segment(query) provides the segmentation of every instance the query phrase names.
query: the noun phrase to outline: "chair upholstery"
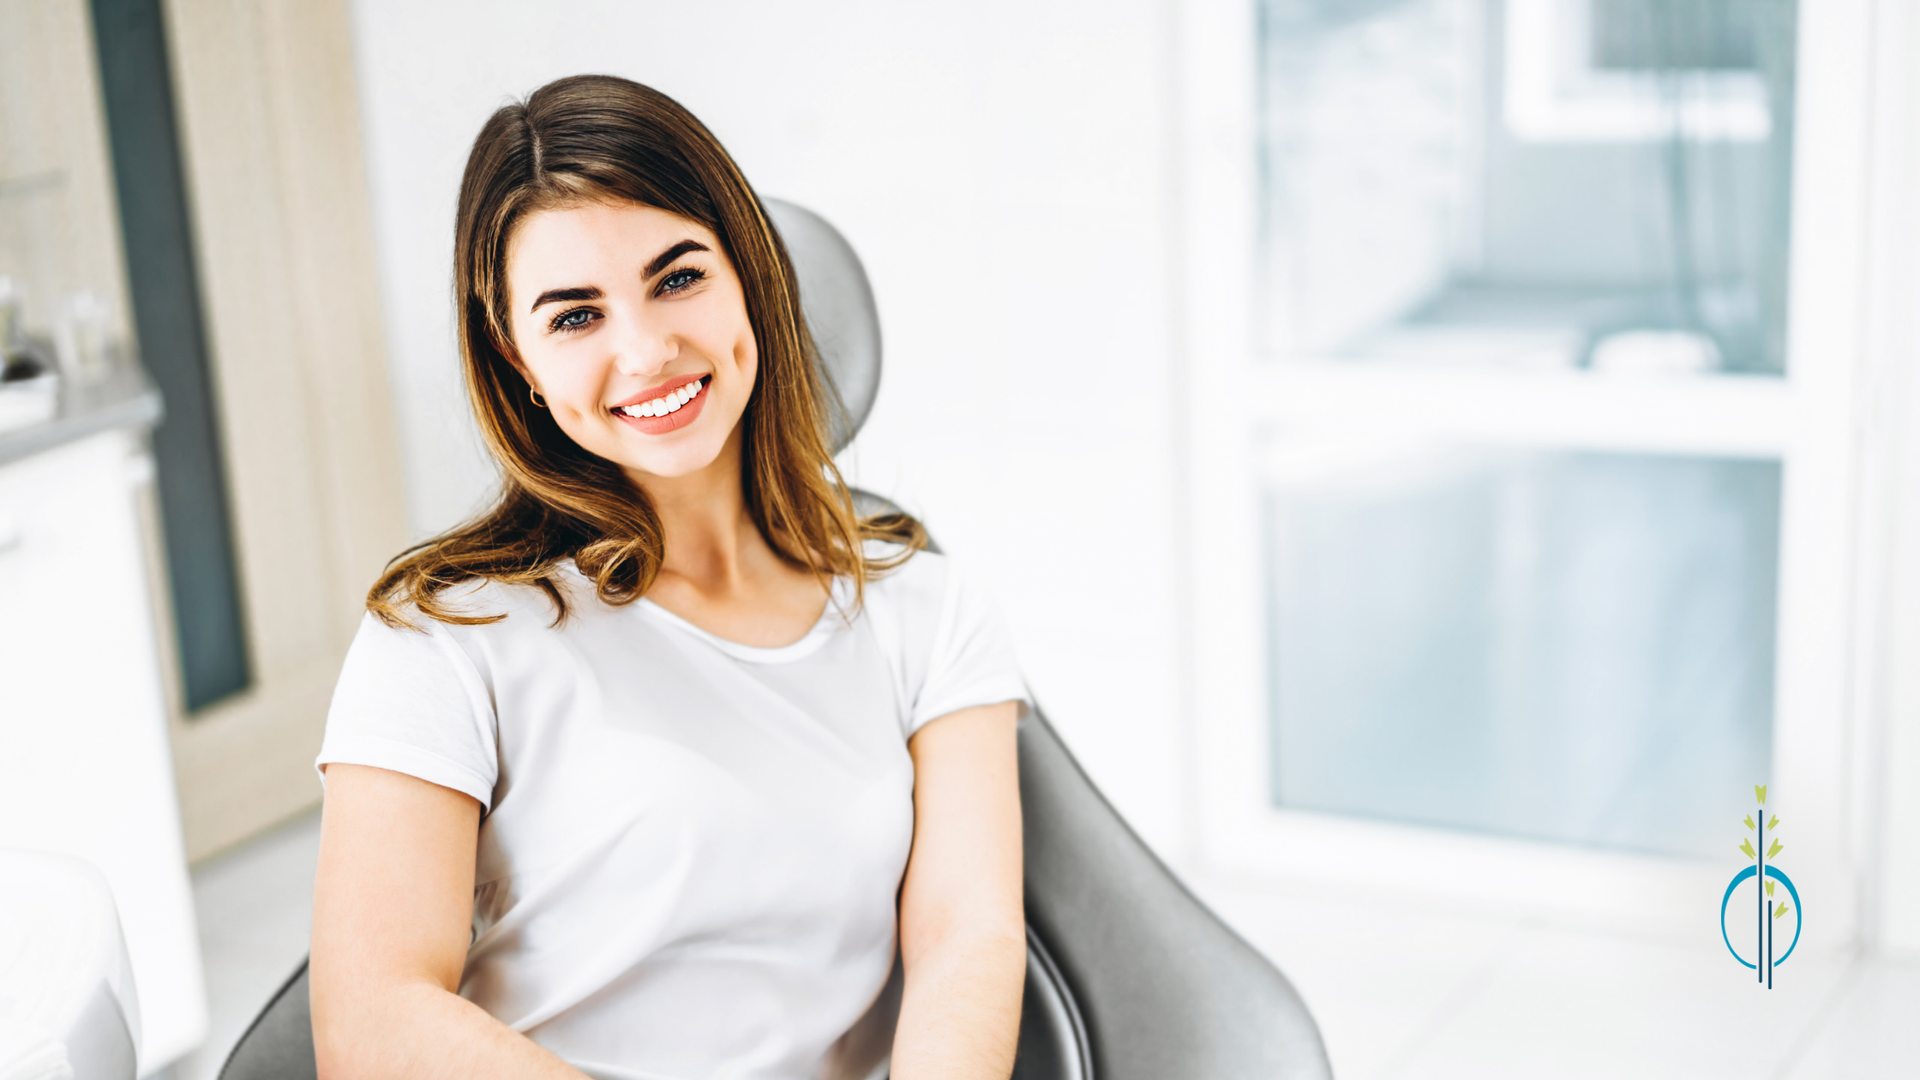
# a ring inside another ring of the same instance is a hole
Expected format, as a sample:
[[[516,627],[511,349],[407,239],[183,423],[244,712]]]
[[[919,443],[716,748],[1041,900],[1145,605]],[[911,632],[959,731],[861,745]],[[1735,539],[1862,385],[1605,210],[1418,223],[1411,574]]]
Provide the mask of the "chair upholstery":
[[[1137,837],[1093,786],[1038,709],[1021,722],[1018,739],[1025,845],[1025,895],[1030,951],[1014,1080],[1327,1080],[1330,1070],[1315,1023],[1286,978],[1195,899]],[[833,445],[844,448],[872,406],[880,369],[880,335],[870,287],[853,249],[824,218],[771,198],[766,203],[796,268],[805,314],[829,382],[838,397]],[[304,962],[236,1044],[219,1080],[307,1080],[317,1077]],[[856,491],[856,506],[864,515],[891,508],[883,499]]]
[[[309,999],[308,964],[304,959],[296,971],[275,993],[232,1049],[219,1074],[219,1080],[318,1080]]]
[[[1224,1080],[1324,1080],[1332,1075],[1317,1028],[1305,1005],[1286,978],[1188,892],[1101,796],[1038,710],[1020,725],[1019,768],[1025,835],[1025,901],[1030,937],[1046,947],[1070,1006],[1083,1025],[1090,1068],[1079,1076],[1110,1080],[1162,1080],[1173,1077]],[[1067,1071],[1026,1071],[1029,1043],[1024,1029],[1015,1077],[1074,1077]]]
[[[877,395],[882,358],[880,326],[871,286],[855,250],[828,221],[813,212],[782,200],[769,198],[762,200],[793,261],[805,321],[819,353],[819,370],[837,400],[830,411],[831,443],[836,452],[845,447],[864,423]]]

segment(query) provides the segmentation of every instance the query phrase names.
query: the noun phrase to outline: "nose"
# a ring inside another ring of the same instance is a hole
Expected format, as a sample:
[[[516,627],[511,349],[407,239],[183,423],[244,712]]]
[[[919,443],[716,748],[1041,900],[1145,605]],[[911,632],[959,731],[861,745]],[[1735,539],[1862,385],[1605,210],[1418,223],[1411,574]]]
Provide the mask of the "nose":
[[[634,316],[618,320],[617,331],[609,343],[615,350],[612,358],[615,369],[621,374],[642,377],[651,377],[659,374],[678,353],[678,343],[664,327],[648,324],[646,320]]]

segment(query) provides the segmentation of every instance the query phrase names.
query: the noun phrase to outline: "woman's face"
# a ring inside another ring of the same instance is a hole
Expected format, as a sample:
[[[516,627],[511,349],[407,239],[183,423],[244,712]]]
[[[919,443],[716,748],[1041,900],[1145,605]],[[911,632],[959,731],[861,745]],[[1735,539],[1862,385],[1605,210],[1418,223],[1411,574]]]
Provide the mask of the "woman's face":
[[[521,222],[510,241],[507,260],[510,325],[522,372],[550,409],[560,428],[581,447],[622,467],[637,482],[687,476],[714,465],[725,451],[735,461],[738,448],[732,439],[756,378],[757,352],[738,276],[714,234],[699,224],[656,208],[630,203],[593,202],[540,211]]]

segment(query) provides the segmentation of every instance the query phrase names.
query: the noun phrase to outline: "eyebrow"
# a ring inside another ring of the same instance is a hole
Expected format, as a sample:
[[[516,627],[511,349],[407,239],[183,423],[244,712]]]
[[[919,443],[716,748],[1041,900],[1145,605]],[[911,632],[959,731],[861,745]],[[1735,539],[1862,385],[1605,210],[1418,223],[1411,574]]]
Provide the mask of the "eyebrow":
[[[549,303],[600,299],[604,294],[598,287],[579,286],[549,290],[540,294],[528,310],[535,311]]]
[[[665,250],[644,267],[643,277],[650,279],[656,276],[682,255],[694,251],[710,251],[707,246],[693,239],[684,239]]]

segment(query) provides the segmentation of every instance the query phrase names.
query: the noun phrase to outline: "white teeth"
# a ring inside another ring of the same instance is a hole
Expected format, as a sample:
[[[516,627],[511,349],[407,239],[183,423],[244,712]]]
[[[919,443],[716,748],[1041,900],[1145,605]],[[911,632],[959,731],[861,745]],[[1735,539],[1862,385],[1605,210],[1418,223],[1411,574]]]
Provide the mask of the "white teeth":
[[[653,417],[666,415],[677,411],[699,394],[705,385],[703,381],[697,380],[659,398],[633,406],[626,406],[615,410],[634,417]]]

